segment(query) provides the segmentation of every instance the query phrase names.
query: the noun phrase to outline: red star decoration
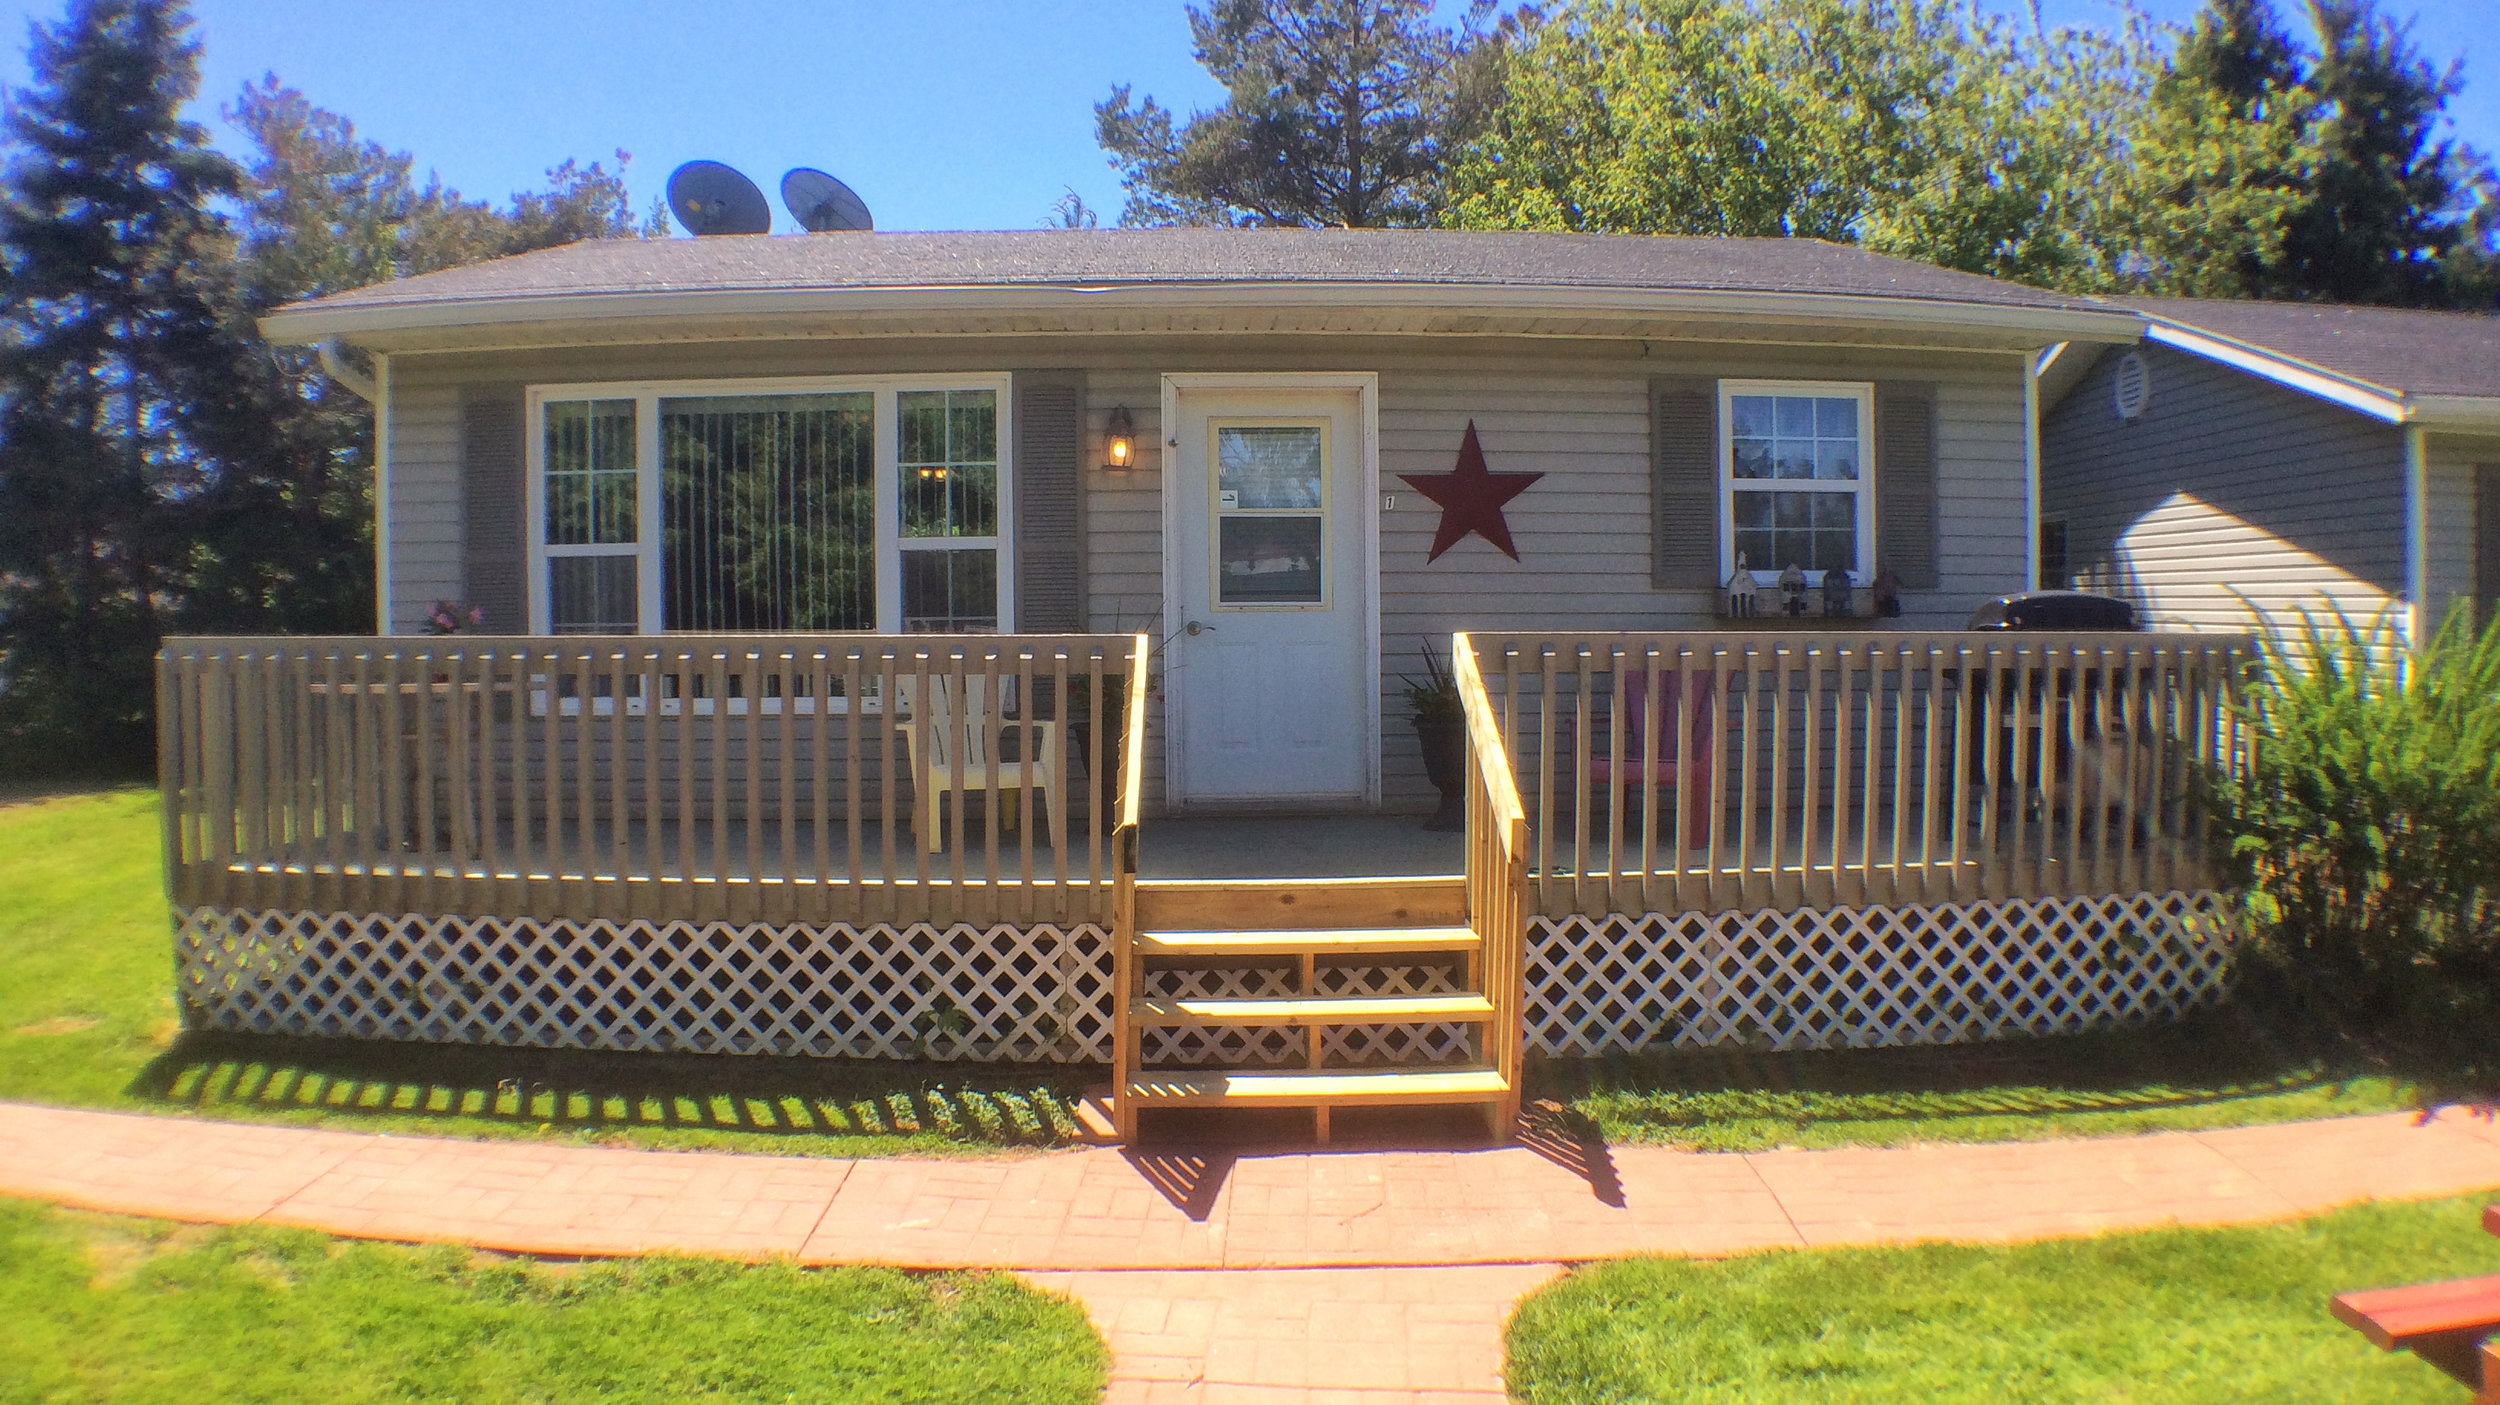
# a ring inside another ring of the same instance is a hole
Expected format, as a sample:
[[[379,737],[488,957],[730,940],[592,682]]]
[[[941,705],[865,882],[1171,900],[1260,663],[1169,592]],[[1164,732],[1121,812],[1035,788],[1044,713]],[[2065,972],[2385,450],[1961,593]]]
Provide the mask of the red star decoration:
[[[1473,421],[1469,420],[1454,472],[1437,475],[1399,475],[1402,480],[1444,509],[1427,561],[1434,560],[1471,533],[1480,535],[1515,561],[1520,560],[1506,522],[1503,507],[1542,477],[1542,473],[1489,473]]]

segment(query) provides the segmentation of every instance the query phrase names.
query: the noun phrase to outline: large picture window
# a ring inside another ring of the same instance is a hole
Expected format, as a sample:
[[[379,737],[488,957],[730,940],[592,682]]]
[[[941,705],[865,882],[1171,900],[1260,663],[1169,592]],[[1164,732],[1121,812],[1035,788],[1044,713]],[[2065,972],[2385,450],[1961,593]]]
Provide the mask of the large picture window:
[[[1871,575],[1873,554],[1872,386],[1858,383],[1760,382],[1727,381],[1720,384],[1722,522],[1722,572],[1732,574],[1740,561],[1765,584],[1793,565],[1817,582],[1826,570],[1839,569],[1863,583]]]
[[[544,632],[991,631],[1012,620],[1012,577],[1000,569],[1009,545],[1008,467],[1001,454],[1006,377],[535,388],[532,394],[533,621]]]

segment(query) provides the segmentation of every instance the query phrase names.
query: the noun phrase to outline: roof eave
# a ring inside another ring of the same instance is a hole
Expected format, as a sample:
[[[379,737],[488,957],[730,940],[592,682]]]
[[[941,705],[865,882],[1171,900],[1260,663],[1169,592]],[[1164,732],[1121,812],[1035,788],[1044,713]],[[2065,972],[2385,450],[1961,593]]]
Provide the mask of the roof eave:
[[[1072,308],[1417,307],[1460,306],[1473,311],[1602,316],[1750,316],[1805,322],[1841,320],[1862,325],[1959,328],[2034,334],[2041,340],[2133,341],[2147,324],[2144,315],[2125,309],[2046,308],[1879,294],[1601,288],[1546,285],[1482,285],[1288,281],[1219,283],[950,285],[827,289],[723,289],[515,295],[453,300],[362,301],[338,307],[315,303],[277,310],[261,319],[263,335],[281,344],[309,344],[411,331],[565,322],[646,321],[656,323],[753,315],[837,315],[922,311],[1063,312]]]
[[[2478,434],[2500,434],[2500,396],[2419,395],[2408,398],[2412,422],[2436,432]]]
[[[2401,391],[2338,373],[2315,364],[2155,313],[2145,339],[2231,366],[2284,386],[2346,407],[2387,423],[2403,423],[2408,411]]]

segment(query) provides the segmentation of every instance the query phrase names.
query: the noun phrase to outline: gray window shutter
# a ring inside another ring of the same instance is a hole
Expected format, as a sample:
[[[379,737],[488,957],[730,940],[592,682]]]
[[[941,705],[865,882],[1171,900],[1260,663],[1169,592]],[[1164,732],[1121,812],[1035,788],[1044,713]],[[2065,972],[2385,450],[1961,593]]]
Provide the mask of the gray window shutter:
[[[1716,382],[1708,379],[1660,379],[1651,381],[1652,523],[1653,585],[1659,588],[1715,589],[1719,585],[1720,499]]]
[[[1939,583],[1935,414],[1936,394],[1933,384],[1913,382],[1878,382],[1875,387],[1875,547],[1878,564],[1891,566],[1906,589],[1934,589]]]
[[[465,387],[461,399],[461,423],[465,601],[483,609],[486,631],[503,635],[529,632],[526,578],[524,412],[523,388],[517,384]]]
[[[1082,503],[1084,460],[1089,439],[1083,373],[1075,371],[1017,372],[1012,381],[1014,495],[1016,523],[1016,630],[1032,633],[1080,632],[1086,627],[1085,563]]]

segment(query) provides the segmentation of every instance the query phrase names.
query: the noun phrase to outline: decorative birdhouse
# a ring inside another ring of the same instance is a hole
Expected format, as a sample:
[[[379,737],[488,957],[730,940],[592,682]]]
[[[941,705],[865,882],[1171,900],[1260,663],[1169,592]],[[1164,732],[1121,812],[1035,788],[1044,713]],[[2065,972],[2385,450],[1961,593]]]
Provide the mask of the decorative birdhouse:
[[[1757,615],[1757,587],[1744,555],[1740,553],[1735,569],[1725,584],[1724,613],[1731,618],[1751,618]]]
[[[1875,615],[1884,618],[1897,618],[1902,614],[1901,597],[1901,579],[1889,565],[1881,565],[1870,585],[1870,593]]]
[[[1781,592],[1783,611],[1791,617],[1803,617],[1806,613],[1807,582],[1802,568],[1792,563],[1777,576],[1777,585]]]
[[[1847,572],[1837,568],[1829,568],[1823,574],[1821,585],[1822,613],[1827,618],[1844,618],[1853,616],[1852,583]]]

